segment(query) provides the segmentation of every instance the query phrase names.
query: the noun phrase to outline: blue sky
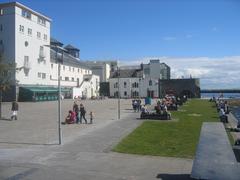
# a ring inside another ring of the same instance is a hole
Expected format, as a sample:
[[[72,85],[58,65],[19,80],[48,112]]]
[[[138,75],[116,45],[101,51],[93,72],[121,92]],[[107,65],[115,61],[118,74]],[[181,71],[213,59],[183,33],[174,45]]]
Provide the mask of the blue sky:
[[[20,2],[52,18],[52,36],[66,43],[70,43],[81,48],[81,59],[119,59],[128,60],[141,58],[151,56],[197,57],[201,56],[214,57],[231,56],[240,54],[240,38],[239,34],[240,30],[240,1],[236,0],[120,0],[40,0],[20,0]]]
[[[231,59],[240,64],[240,24],[240,1],[236,0],[67,0],[20,0],[19,2],[48,16],[53,20],[52,25],[51,35],[66,44],[69,43],[81,49],[80,58],[83,60],[119,60],[123,63],[146,61],[151,57],[162,58],[168,63],[179,66],[188,73],[192,73],[182,66],[183,59],[188,60],[196,68],[203,69],[203,75],[205,72],[206,61],[201,62],[201,58],[205,58],[212,62],[219,63],[223,60]],[[230,84],[221,84],[220,87],[226,86],[235,88],[240,86],[240,79],[237,79],[237,85],[235,80]],[[204,81],[204,87],[219,86],[219,83],[213,84],[209,81]],[[174,73],[176,78],[183,75],[175,73],[182,70],[176,66]],[[203,77],[198,72],[195,76]],[[218,67],[221,71],[225,68],[223,67]],[[187,61],[184,61],[185,65],[188,65]],[[193,67],[187,67],[189,70]],[[182,74],[186,76],[190,74]]]

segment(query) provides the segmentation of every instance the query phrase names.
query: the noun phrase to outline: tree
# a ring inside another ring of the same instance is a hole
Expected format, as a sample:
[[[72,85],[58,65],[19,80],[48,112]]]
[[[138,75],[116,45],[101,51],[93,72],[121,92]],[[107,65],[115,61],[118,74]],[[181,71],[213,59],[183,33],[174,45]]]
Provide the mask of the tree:
[[[9,89],[12,84],[13,86],[16,82],[15,83],[15,78],[12,78],[12,75],[15,73],[16,69],[16,64],[14,63],[9,63],[5,62],[3,57],[1,53],[0,56],[0,120],[2,117],[2,96],[3,92]]]

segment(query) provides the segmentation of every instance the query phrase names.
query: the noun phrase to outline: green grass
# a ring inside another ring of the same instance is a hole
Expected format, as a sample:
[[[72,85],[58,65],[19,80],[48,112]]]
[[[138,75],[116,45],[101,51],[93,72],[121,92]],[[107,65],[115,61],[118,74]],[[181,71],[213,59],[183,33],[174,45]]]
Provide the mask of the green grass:
[[[134,154],[151,155],[161,156],[176,157],[192,158],[194,156],[198,142],[202,123],[205,122],[215,122],[219,121],[218,115],[215,108],[212,103],[205,100],[195,99],[189,101],[183,106],[179,109],[183,111],[172,112],[173,119],[179,119],[175,122],[167,121],[149,121],[145,122],[137,128],[130,134],[121,141],[113,150],[117,152]]]

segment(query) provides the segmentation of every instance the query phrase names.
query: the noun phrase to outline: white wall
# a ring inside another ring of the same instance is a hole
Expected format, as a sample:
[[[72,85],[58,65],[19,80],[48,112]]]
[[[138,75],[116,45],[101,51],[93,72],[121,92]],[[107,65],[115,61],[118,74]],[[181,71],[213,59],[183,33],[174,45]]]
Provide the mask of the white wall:
[[[119,79],[120,83],[120,97],[123,98],[130,98],[132,92],[137,91],[141,97],[147,97],[147,92],[150,91],[154,91],[154,96],[157,97],[159,96],[158,87],[158,79],[155,79],[147,77],[148,78],[143,79],[135,78],[121,78]],[[109,79],[110,86],[109,84],[110,90],[110,96],[113,97],[114,97],[114,93],[118,91],[118,88],[113,86],[115,85],[114,84],[118,82],[118,79],[116,78]],[[138,82],[138,88],[136,88],[132,87],[132,84],[136,82],[137,84]],[[152,80],[152,84],[150,87],[149,82],[151,80]],[[124,87],[124,82],[126,82],[127,83],[126,87]],[[127,92],[127,95],[124,94],[124,92]]]
[[[15,40],[16,44],[15,45],[16,49],[15,54],[15,60],[17,64],[17,67],[22,67],[24,64],[24,56],[29,56],[30,69],[29,73],[25,73],[24,70],[19,71],[16,75],[17,80],[19,80],[19,84],[31,84],[44,85],[48,85],[50,81],[49,77],[50,75],[50,50],[48,47],[44,47],[45,61],[40,62],[39,60],[40,46],[50,45],[50,22],[46,20],[46,26],[38,24],[38,20],[36,15],[32,14],[30,20],[26,18],[21,15],[22,9],[18,7],[15,7],[15,22],[16,20],[15,27]],[[38,73],[45,73],[47,78],[38,77]],[[24,32],[20,32],[19,29],[20,25],[24,26]],[[28,28],[32,29],[32,35],[28,35]],[[41,32],[41,38],[37,38],[37,32]],[[43,39],[45,33],[47,36],[47,40]],[[28,46],[25,46],[25,43],[28,43]]]

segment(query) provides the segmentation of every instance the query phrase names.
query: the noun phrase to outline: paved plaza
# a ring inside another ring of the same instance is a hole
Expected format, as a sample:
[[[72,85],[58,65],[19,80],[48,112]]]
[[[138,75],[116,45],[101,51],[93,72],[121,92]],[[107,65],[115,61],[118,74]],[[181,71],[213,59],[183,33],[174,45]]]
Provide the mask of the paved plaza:
[[[111,151],[112,147],[118,143],[118,142],[143,122],[138,119],[140,113],[134,113],[131,109],[131,100],[121,100],[121,119],[118,121],[117,100],[113,99],[107,99],[105,100],[90,100],[80,101],[85,105],[87,112],[87,118],[89,121],[89,112],[93,111],[95,116],[94,120],[94,124],[83,124],[63,125],[63,145],[57,145],[58,140],[57,125],[57,102],[20,103],[19,117],[17,121],[9,121],[10,111],[10,103],[3,103],[3,115],[6,119],[0,121],[0,179],[62,179],[101,180],[119,180],[174,179],[189,179],[187,174],[191,174],[192,160],[188,159],[172,158],[150,156],[132,155],[117,153]],[[64,118],[69,110],[72,109],[73,100],[64,100],[62,103],[62,114]]]

